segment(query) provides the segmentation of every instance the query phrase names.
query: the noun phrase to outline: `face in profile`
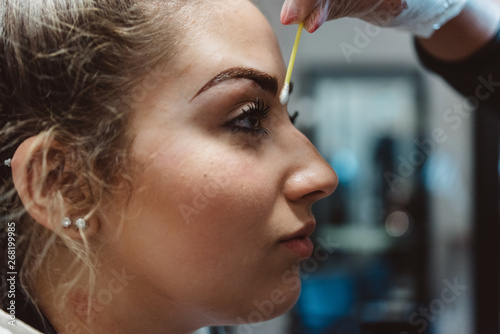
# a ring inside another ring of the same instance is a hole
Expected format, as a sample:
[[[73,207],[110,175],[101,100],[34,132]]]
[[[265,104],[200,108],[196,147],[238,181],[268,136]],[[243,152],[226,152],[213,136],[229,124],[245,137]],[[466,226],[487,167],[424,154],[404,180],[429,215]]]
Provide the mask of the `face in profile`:
[[[126,209],[122,212],[111,205],[102,212],[109,224],[101,224],[101,234],[110,238],[99,253],[106,267],[126,271],[132,278],[123,291],[114,297],[118,309],[132,305],[137,310],[146,310],[141,315],[141,324],[129,323],[144,331],[144,323],[158,323],[158,319],[182,332],[208,325],[237,323],[270,319],[288,310],[297,300],[300,290],[298,263],[310,255],[312,245],[307,238],[316,224],[310,208],[314,202],[332,193],[337,183],[336,175],[304,135],[297,130],[291,122],[285,106],[280,105],[278,94],[284,80],[285,67],[275,35],[262,14],[247,0],[221,1],[207,12],[189,14],[178,50],[160,83],[147,91],[147,97],[134,105],[128,133],[133,140],[131,160],[137,167],[132,194],[116,195],[126,200]]]

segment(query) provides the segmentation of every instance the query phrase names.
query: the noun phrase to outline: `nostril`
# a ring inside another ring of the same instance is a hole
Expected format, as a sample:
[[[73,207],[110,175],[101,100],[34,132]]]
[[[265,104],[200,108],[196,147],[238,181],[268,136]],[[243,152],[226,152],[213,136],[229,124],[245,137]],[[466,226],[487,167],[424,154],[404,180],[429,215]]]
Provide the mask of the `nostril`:
[[[320,190],[319,190],[312,192],[307,195],[311,197],[325,196],[325,192]]]
[[[311,201],[311,202],[315,202],[330,195],[330,193],[328,193],[322,190],[318,190],[311,192],[303,196],[304,199],[307,199]]]

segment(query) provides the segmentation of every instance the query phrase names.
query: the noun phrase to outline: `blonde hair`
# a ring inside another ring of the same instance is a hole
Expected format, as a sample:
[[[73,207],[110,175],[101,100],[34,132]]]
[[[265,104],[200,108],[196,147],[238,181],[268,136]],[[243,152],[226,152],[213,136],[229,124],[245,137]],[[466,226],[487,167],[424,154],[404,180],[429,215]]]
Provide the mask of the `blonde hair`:
[[[175,46],[180,37],[175,18],[181,8],[196,1],[120,0],[50,0],[42,1],[9,0],[0,2],[0,162],[11,157],[19,145],[27,138],[38,135],[44,147],[37,158],[43,162],[43,169],[36,187],[41,194],[48,194],[63,207],[67,216],[83,215],[91,217],[113,193],[117,186],[130,185],[131,170],[128,166],[128,148],[132,139],[126,136],[127,119],[132,105],[139,99],[148,73],[158,65],[167,63],[175,54]],[[5,293],[7,223],[16,222],[17,262],[21,262],[19,271],[20,285],[27,293],[28,299],[36,305],[36,288],[33,283],[43,266],[49,266],[58,247],[65,247],[73,253],[75,260],[69,272],[76,271],[75,281],[83,275],[89,274],[89,287],[94,278],[95,262],[85,241],[74,241],[37,224],[27,213],[20,200],[13,185],[10,169],[0,166],[0,228],[3,232],[1,241],[3,289]],[[153,15],[154,9],[160,2],[162,6],[162,15]],[[60,291],[63,296],[69,291],[70,285],[66,291]],[[52,219],[61,219],[61,213]]]

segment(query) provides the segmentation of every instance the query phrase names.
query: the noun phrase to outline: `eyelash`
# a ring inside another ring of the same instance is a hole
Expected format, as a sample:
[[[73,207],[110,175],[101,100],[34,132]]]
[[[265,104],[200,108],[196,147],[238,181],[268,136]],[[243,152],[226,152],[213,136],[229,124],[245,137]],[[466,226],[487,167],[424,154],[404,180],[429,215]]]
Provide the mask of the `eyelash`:
[[[228,124],[231,129],[233,133],[244,132],[254,135],[265,135],[270,133],[266,128],[261,127],[260,124],[264,119],[268,117],[270,109],[270,106],[263,101],[258,98],[245,108],[239,116],[229,122]],[[238,122],[251,119],[252,117],[255,122],[256,120],[258,125],[252,124],[248,127],[242,126],[237,124]]]
[[[260,99],[258,98],[245,108],[240,115],[235,118],[227,123],[227,124],[231,129],[233,133],[244,132],[254,135],[266,135],[270,132],[265,128],[260,126],[260,122],[269,116],[270,106]],[[241,121],[249,119],[253,117],[257,122],[259,127],[247,127],[236,124]],[[289,115],[289,118],[292,124],[295,124],[295,121],[299,114],[296,110],[293,115]]]

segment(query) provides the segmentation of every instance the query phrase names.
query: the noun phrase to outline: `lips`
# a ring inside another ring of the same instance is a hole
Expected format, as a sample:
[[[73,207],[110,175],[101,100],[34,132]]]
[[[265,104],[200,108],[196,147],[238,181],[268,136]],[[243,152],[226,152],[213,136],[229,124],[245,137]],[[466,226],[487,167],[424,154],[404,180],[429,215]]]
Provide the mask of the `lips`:
[[[282,239],[279,243],[294,253],[302,259],[305,259],[311,256],[313,251],[313,244],[309,236],[311,235],[315,228],[316,223],[313,221],[307,223],[302,227],[298,230],[286,237]]]

